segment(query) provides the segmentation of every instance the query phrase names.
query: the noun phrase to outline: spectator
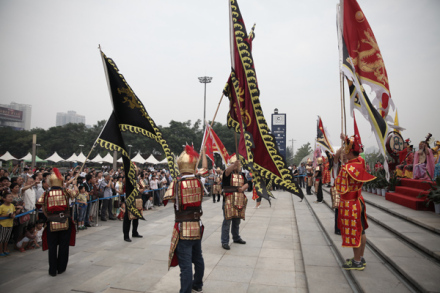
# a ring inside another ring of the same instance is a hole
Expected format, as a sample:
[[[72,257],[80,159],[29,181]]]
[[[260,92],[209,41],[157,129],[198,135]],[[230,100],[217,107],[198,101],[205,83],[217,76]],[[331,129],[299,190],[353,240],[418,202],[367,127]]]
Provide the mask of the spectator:
[[[90,203],[90,201],[94,200],[97,198],[96,193],[96,191],[94,187],[95,183],[95,179],[93,172],[93,171],[86,175],[85,183],[84,184],[86,192],[89,194],[89,202],[87,206],[86,216],[85,221],[85,227],[91,227],[90,223],[93,221],[93,216],[96,215],[96,206],[99,204],[96,202]]]
[[[89,196],[84,185],[79,185],[78,190],[79,188],[79,193],[76,198],[77,198],[78,212],[78,229],[80,230],[84,230],[88,228],[84,226],[84,222],[86,215],[88,198]]]
[[[300,167],[298,167],[298,179],[300,188],[304,188],[305,186],[305,176],[306,172],[305,163],[303,163],[305,162],[301,163]]]
[[[107,221],[107,215],[110,220],[116,220],[116,217],[113,215],[112,210],[113,206],[112,205],[112,200],[113,199],[110,198],[102,200],[101,213],[101,220],[103,221]],[[103,188],[104,190],[104,198],[108,197],[112,197],[113,194],[112,189],[113,187],[114,189],[113,180],[109,173],[105,173],[104,175],[104,179],[99,183],[99,188]]]
[[[13,224],[13,220],[16,214],[15,206],[11,203],[13,199],[11,194],[6,192],[2,194],[2,196],[4,203],[0,207],[0,217],[8,217],[8,219],[0,220],[0,257],[8,256],[10,253],[8,249],[8,245],[9,239],[11,235]]]
[[[22,189],[23,198],[24,200],[24,207],[26,211],[29,211],[35,209],[36,199],[35,189],[34,188],[37,184],[32,177],[29,177],[25,185]],[[34,224],[36,219],[36,212],[34,211],[30,213],[30,221],[28,221],[32,224]]]
[[[36,234],[35,225],[33,224],[31,224],[26,227],[26,232],[23,238],[17,243],[17,247],[18,247],[20,252],[24,252],[25,250],[34,249],[33,244],[36,243]]]
[[[159,193],[158,187],[159,181],[156,179],[155,172],[154,172],[151,178],[150,183],[150,187],[153,193],[153,198],[154,206],[160,206]]]

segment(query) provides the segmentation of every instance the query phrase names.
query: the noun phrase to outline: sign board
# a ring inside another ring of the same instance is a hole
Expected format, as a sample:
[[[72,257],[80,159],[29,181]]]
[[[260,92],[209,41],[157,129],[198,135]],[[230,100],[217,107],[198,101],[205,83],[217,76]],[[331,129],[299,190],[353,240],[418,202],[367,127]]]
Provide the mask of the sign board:
[[[21,122],[23,119],[23,111],[2,107],[0,107],[0,120],[8,121]]]
[[[272,134],[275,138],[280,152],[282,156],[286,159],[287,150],[286,147],[286,114],[272,114],[272,123],[271,132]]]

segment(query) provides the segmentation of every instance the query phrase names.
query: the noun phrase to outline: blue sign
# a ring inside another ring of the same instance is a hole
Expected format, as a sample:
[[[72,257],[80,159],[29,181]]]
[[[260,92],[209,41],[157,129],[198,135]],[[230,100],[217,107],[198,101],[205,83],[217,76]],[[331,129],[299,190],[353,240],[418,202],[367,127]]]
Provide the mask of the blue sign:
[[[275,138],[280,152],[282,156],[286,159],[287,150],[286,147],[286,114],[282,114],[276,113],[277,114],[272,114],[272,123],[271,132],[272,134]]]

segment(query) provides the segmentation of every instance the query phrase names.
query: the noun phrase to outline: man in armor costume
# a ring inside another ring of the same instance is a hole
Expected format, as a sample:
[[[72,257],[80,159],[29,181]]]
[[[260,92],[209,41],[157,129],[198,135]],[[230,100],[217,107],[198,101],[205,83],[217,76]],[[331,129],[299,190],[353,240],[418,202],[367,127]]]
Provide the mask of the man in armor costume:
[[[322,203],[323,199],[322,186],[323,166],[323,161],[322,157],[318,157],[317,160],[317,165],[313,176],[315,185],[315,191],[317,195],[317,200],[313,203]]]
[[[311,195],[311,189],[313,182],[312,178],[313,176],[313,170],[312,161],[309,157],[307,160],[306,171],[306,191],[307,195]]]
[[[202,211],[203,187],[201,181],[194,175],[206,176],[208,173],[207,167],[208,165],[204,150],[202,153],[202,169],[196,170],[198,159],[198,154],[192,147],[187,145],[177,160],[177,164],[181,175],[181,179],[172,181],[164,197],[163,202],[165,206],[170,200],[174,202],[175,218],[175,223],[172,235],[169,256],[168,268],[179,265],[181,271],[180,278],[180,282],[181,286],[180,293],[202,292],[204,271],[204,262],[202,254],[201,243],[204,227],[201,221]],[[192,270],[192,263],[194,263],[195,272],[193,277]]]
[[[237,155],[233,155],[229,160],[227,169],[224,172],[222,181],[223,193],[223,204],[222,206],[224,218],[222,226],[221,240],[222,246],[225,250],[230,250],[229,241],[229,234],[231,230],[234,243],[243,244],[247,243],[243,240],[242,240],[239,234],[239,227],[241,219],[245,220],[245,212],[247,203],[247,199],[244,192],[248,187],[247,181],[245,175],[241,171],[241,166],[240,162],[237,158]]]
[[[214,173],[214,182],[212,190],[212,192],[213,201],[215,204],[216,200],[215,199],[217,195],[217,202],[221,201],[220,200],[221,191],[222,187],[221,188],[222,175],[222,171],[218,166]]]
[[[362,146],[359,135],[348,138],[341,133],[341,139],[345,141],[345,146],[337,151],[335,155],[335,161],[339,161],[342,151],[344,151],[344,156],[347,161],[345,164],[343,162],[335,182],[336,191],[340,194],[338,225],[341,231],[342,241],[342,247],[353,247],[354,257],[350,259],[343,265],[343,269],[348,270],[363,270],[366,265],[365,259],[363,258],[366,241],[365,231],[368,227],[364,200],[361,193],[363,183],[376,179],[366,171],[364,160],[359,156]]]
[[[47,219],[47,225],[43,233],[43,251],[48,249],[49,261],[49,275],[54,277],[58,274],[62,274],[66,269],[69,256],[69,245],[74,247],[75,243],[76,230],[70,214],[69,202],[69,198],[75,198],[78,193],[76,178],[73,182],[73,189],[63,189],[63,178],[57,168],[53,168],[53,172],[48,178],[51,188],[40,197],[37,203],[38,208],[42,207],[43,212]]]

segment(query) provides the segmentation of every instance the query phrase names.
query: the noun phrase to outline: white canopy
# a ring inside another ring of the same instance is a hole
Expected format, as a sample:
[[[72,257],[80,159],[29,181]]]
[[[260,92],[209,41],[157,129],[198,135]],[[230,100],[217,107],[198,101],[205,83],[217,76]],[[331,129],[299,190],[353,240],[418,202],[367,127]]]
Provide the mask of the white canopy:
[[[0,160],[7,161],[14,160],[18,160],[14,157],[7,151],[4,155],[0,157]]]
[[[21,160],[27,161],[31,161],[32,160],[32,156],[30,152],[27,154],[27,155],[20,159]]]
[[[90,161],[94,163],[102,163],[103,159],[100,155],[99,152],[96,157],[91,160]]]
[[[145,161],[145,163],[153,164],[154,165],[159,164],[159,161],[151,154]]]
[[[113,157],[114,156],[110,155],[110,153],[106,153],[108,154],[104,157],[102,159],[103,162],[112,164],[113,162]]]
[[[78,160],[78,158],[74,152],[69,158],[64,161],[71,162],[77,162]]]
[[[84,163],[86,159],[85,155],[81,152],[77,157],[77,160],[80,162]]]
[[[137,154],[137,155],[131,159],[131,161],[136,163],[143,164],[144,164],[146,160],[138,153]]]
[[[53,155],[45,159],[47,161],[51,161],[56,163],[62,161],[64,161],[64,159],[58,155],[56,151],[55,151]]]
[[[166,157],[164,160],[163,158],[163,160],[158,163],[160,164],[168,164],[168,161]]]
[[[116,161],[119,163],[123,163],[123,161],[122,156]]]

